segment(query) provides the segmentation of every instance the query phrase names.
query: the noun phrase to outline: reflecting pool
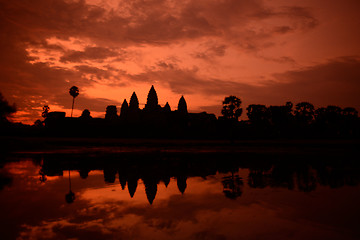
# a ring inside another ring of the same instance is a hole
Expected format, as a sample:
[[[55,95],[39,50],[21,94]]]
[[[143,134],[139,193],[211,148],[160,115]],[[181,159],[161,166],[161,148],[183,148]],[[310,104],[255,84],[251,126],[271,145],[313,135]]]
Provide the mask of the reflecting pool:
[[[101,150],[89,152],[47,152],[7,154],[1,158],[0,177],[1,239],[302,239],[358,239],[360,235],[360,193],[359,189],[360,177],[360,165],[355,157],[321,151],[317,152],[275,153],[203,151],[148,151],[122,152]]]

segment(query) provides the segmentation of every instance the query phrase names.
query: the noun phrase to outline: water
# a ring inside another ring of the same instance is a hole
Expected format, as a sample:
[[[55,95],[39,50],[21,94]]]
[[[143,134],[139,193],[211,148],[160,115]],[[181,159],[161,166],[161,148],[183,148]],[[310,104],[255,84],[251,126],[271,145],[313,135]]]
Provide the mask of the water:
[[[0,179],[1,239],[359,239],[360,165],[356,159],[340,154],[328,154],[324,151],[308,153],[262,153],[228,152],[216,153],[210,151],[172,152],[134,152],[98,151],[90,153],[63,151],[59,152],[28,154],[10,154],[3,158],[0,171]]]

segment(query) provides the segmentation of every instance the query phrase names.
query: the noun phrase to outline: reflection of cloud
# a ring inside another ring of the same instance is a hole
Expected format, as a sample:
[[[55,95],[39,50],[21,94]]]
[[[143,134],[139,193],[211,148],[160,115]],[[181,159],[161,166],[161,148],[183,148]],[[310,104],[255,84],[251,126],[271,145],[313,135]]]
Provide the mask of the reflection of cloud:
[[[40,192],[38,189],[24,190],[27,184],[34,184],[32,177],[39,168],[31,165],[31,161],[23,163],[19,162],[4,166],[8,169],[20,169],[26,167],[32,170],[28,173],[18,172],[11,190],[4,192],[0,200],[2,211],[7,220],[2,224],[6,239],[120,239],[198,239],[206,238],[215,239],[266,239],[269,235],[281,239],[287,239],[295,236],[295,239],[343,239],[353,239],[357,232],[357,212],[350,208],[357,205],[358,197],[358,192],[344,188],[334,190],[319,186],[321,194],[314,199],[313,195],[281,188],[275,190],[271,188],[255,189],[245,185],[244,194],[236,200],[226,199],[222,192],[223,187],[220,181],[225,174],[210,175],[205,179],[198,177],[192,177],[187,180],[188,186],[184,195],[180,193],[173,178],[166,189],[162,182],[158,186],[158,193],[153,205],[149,204],[146,199],[144,185],[140,183],[133,199],[128,195],[127,191],[122,191],[118,182],[111,186],[105,185],[102,171],[97,170],[92,172],[86,180],[80,179],[77,173],[72,170],[72,187],[77,195],[76,201],[70,205],[65,205],[64,194],[68,192],[68,183],[66,178],[59,178],[58,181],[46,182]],[[240,174],[245,177],[249,174],[249,169],[241,169]],[[329,210],[337,213],[337,218],[328,218]],[[353,223],[349,228],[349,221]],[[333,205],[334,199],[337,204]]]
[[[40,226],[35,226],[23,225],[25,231],[21,232],[20,236],[24,239],[59,239],[59,236],[66,236],[67,239],[71,238],[74,239],[106,239],[111,236],[109,231],[105,230],[107,229],[103,227],[103,221],[100,219],[96,219],[88,221],[78,223],[70,222],[69,219],[63,219],[56,221],[43,221]]]
[[[324,237],[331,239],[341,238],[344,233],[336,226],[329,227],[307,217],[299,219],[295,217],[308,206],[309,202],[305,200],[306,206],[300,209],[299,193],[295,193],[285,199],[279,191],[276,200],[269,199],[274,196],[274,192],[262,202],[254,202],[254,197],[259,196],[255,193],[244,201],[233,201],[211,195],[202,194],[200,198],[196,196],[168,199],[156,207],[145,206],[137,209],[130,206],[124,209],[115,202],[104,211],[98,211],[98,209],[90,209],[51,221],[44,221],[36,226],[24,225],[25,229],[20,235],[24,238],[36,239],[42,236],[57,239],[62,236],[66,238],[95,239],[113,238],[132,239],[200,239],[211,237],[210,239],[265,239],[269,236],[275,236],[280,239],[287,239],[291,236],[295,236],[299,239],[313,237],[317,239]],[[309,201],[315,200],[308,196]],[[178,202],[175,206],[173,201]],[[186,212],[190,209],[195,211]],[[287,204],[282,203],[287,200]]]

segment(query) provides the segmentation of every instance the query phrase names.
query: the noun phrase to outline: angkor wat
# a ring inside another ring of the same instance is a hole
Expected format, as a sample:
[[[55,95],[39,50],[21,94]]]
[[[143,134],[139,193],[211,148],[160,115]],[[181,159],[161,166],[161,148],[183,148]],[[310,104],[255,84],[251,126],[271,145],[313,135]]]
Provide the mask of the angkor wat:
[[[292,138],[296,139],[307,138],[325,139],[330,138],[360,138],[360,120],[357,109],[350,107],[343,108],[331,105],[324,107],[315,108],[313,104],[306,102],[297,103],[287,102],[283,105],[275,106],[267,106],[260,104],[250,104],[246,109],[247,119],[239,120],[243,112],[241,99],[234,96],[225,97],[222,107],[221,114],[218,118],[213,114],[209,114],[205,112],[197,113],[188,113],[186,99],[182,96],[179,100],[177,110],[172,110],[168,102],[163,107],[159,105],[157,94],[153,85],[148,93],[146,105],[141,110],[139,106],[139,101],[134,91],[129,102],[125,98],[118,114],[117,106],[111,105],[106,107],[105,118],[92,118],[89,109],[84,110],[80,117],[66,117],[65,112],[49,112],[50,108],[44,105],[42,116],[45,120],[36,120],[33,126],[21,124],[12,123],[7,119],[8,115],[15,111],[5,100],[1,101],[7,108],[3,111],[0,123],[0,134],[12,136],[91,137],[134,138],[199,139],[251,139]],[[78,94],[78,90],[74,85],[75,91],[69,93],[73,98],[73,106],[75,98]]]
[[[117,106],[111,105],[106,107],[105,118],[94,118],[90,116],[90,111],[85,109],[80,117],[76,118],[72,117],[66,117],[64,112],[50,112],[46,114],[45,127],[53,133],[60,134],[71,134],[75,132],[80,135],[93,136],[143,137],[182,136],[193,126],[202,126],[203,130],[210,130],[217,120],[215,115],[204,112],[200,113],[189,113],[187,109],[187,104],[183,95],[179,100],[177,110],[172,111],[168,102],[162,107],[159,105],[156,91],[153,85],[148,94],[146,103],[144,108],[140,110],[139,101],[135,92],[131,96],[129,104],[125,98],[120,109],[120,114],[118,114]]]

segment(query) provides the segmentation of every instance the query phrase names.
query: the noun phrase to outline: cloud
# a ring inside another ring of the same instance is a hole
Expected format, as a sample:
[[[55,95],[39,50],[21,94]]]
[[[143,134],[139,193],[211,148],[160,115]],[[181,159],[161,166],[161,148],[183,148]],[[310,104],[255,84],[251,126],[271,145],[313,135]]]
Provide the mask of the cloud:
[[[86,37],[98,44],[104,43],[115,44],[171,44],[175,41],[215,36],[234,36],[234,33],[240,33],[240,43],[245,39],[249,41],[253,38],[265,37],[271,34],[272,30],[263,28],[259,31],[254,30],[248,23],[261,20],[270,20],[275,18],[287,19],[290,26],[272,24],[279,33],[279,27],[283,29],[290,28],[294,30],[299,29],[313,28],[317,22],[308,9],[300,7],[285,7],[277,9],[263,5],[261,1],[245,0],[239,1],[235,0],[227,1],[192,1],[177,3],[162,0],[122,2],[116,10],[108,11],[102,6],[89,5],[84,1],[57,1],[51,4],[47,1],[37,1],[36,5],[21,0],[16,5],[6,1],[2,3],[6,24],[21,26],[23,32],[31,35],[32,41],[42,41],[45,37],[54,36],[66,39],[70,36],[77,37]]]
[[[329,60],[329,61],[311,66],[274,74],[272,79],[265,80],[259,85],[206,77],[200,75],[197,68],[189,69],[182,69],[177,64],[161,62],[160,69],[154,70],[151,69],[144,73],[136,75],[129,75],[128,77],[136,81],[154,82],[158,79],[164,79],[163,83],[168,84],[173,92],[181,94],[199,94],[205,96],[213,96],[219,99],[219,105],[210,105],[201,109],[218,114],[224,96],[233,95],[240,97],[243,101],[243,106],[251,104],[279,105],[291,100],[295,103],[302,101],[308,101],[318,106],[337,105],[344,107],[351,106],[360,109],[360,98],[358,93],[360,89],[358,82],[360,78],[360,58],[355,56],[351,57],[341,57]]]
[[[102,60],[111,57],[119,56],[121,54],[109,49],[110,48],[98,47],[86,47],[84,51],[77,51],[71,50],[73,51],[68,51],[60,58],[60,62],[82,62],[85,60]]]
[[[99,83],[104,85],[117,87],[137,83],[158,83],[169,88],[174,94],[185,94],[202,95],[205,100],[197,105],[206,107],[206,99],[213,98],[207,109],[215,109],[214,101],[219,99],[219,106],[224,96],[232,94],[243,98],[245,103],[265,103],[276,104],[286,100],[308,99],[321,104],[337,102],[342,105],[359,102],[352,89],[359,85],[351,76],[342,74],[341,70],[350,71],[344,65],[355,71],[349,64],[349,60],[337,59],[329,62],[291,71],[275,70],[278,74],[270,75],[269,71],[265,78],[273,81],[267,81],[260,86],[242,79],[247,77],[242,68],[247,60],[254,57],[260,60],[252,65],[263,64],[265,68],[271,68],[266,64],[277,64],[298,67],[298,60],[291,53],[274,51],[285,45],[289,39],[283,37],[306,33],[318,27],[320,23],[314,9],[295,4],[281,5],[271,1],[249,0],[216,0],[184,1],[150,0],[122,1],[111,7],[102,0],[91,4],[87,1],[54,1],[40,0],[33,2],[23,0],[13,1],[0,0],[0,48],[2,52],[0,59],[0,87],[4,95],[11,103],[16,102],[23,117],[40,116],[41,105],[52,103],[68,108],[68,88],[75,84],[82,90]],[[85,92],[78,100],[76,107],[80,109],[89,108],[94,111],[101,111],[109,104],[118,104],[118,100],[88,96]],[[228,66],[238,61],[236,73],[227,74]],[[209,75],[212,68],[220,68],[225,74]],[[346,76],[341,84],[330,80],[336,76]],[[174,62],[166,60],[170,55],[179,57],[179,61]],[[327,70],[333,74],[326,79],[320,80]],[[255,72],[250,78],[258,80],[260,75]],[[275,54],[263,52],[267,49],[272,49]],[[166,51],[176,49],[167,55]]]
[[[345,107],[351,104],[354,107],[360,108],[360,95],[359,97],[360,87],[359,83],[360,75],[360,56],[346,56],[332,59],[327,62],[296,70],[288,71],[282,73],[274,74],[275,79],[279,80],[279,83],[270,84],[268,87],[269,91],[275,90],[282,95],[293,99],[310,101],[318,105],[324,106],[331,105],[338,105]]]
[[[197,51],[197,52],[191,55],[195,58],[197,58],[206,60],[210,60],[210,61],[217,57],[222,57],[225,55],[227,47],[225,44],[222,44],[209,42],[204,44],[205,50],[201,51]]]
[[[199,69],[195,66],[192,68],[181,68],[177,63],[161,61],[157,64],[157,68],[148,68],[145,72],[138,74],[127,74],[127,78],[133,81],[140,82],[153,83],[160,79],[162,79],[161,84],[168,86],[172,92],[179,94],[198,94],[211,95],[215,96],[227,94],[230,92],[240,91],[241,92],[249,88],[252,88],[251,85],[237,82],[233,81],[230,81],[203,76],[199,73]]]
[[[293,66],[297,64],[295,60],[291,57],[287,56],[276,57],[278,58],[264,56],[258,55],[256,56],[267,61],[269,61],[279,63],[288,63],[293,65]]]
[[[100,112],[106,113],[105,112],[106,106],[111,105],[121,105],[121,103],[114,100],[109,99],[105,98],[95,98],[89,97],[85,95],[80,95],[76,98],[75,107],[76,109],[81,110],[87,109],[91,111]],[[55,96],[52,103],[63,107],[67,109],[71,109],[72,99],[70,95],[59,94]]]

